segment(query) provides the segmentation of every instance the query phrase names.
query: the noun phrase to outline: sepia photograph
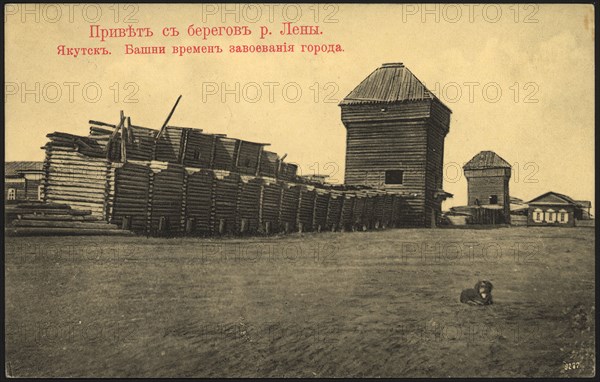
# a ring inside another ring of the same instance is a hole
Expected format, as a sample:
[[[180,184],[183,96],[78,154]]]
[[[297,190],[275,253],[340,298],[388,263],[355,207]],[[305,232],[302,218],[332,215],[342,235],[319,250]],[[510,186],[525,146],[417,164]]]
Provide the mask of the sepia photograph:
[[[595,4],[483,4],[111,3],[4,3],[4,376],[12,378],[588,378],[596,376],[595,286]]]

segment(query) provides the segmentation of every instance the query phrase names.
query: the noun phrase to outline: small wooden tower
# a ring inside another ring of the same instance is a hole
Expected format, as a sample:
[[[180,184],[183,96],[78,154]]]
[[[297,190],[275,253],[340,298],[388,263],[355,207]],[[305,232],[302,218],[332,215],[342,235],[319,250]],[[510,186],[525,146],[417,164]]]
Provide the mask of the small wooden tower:
[[[508,162],[492,151],[482,151],[476,155],[468,162],[463,167],[464,173],[468,183],[468,206],[492,206],[496,205],[502,207],[504,223],[510,224],[510,205],[509,182],[511,175],[511,167]]]
[[[341,118],[347,132],[345,173],[345,183],[351,185],[368,185],[400,193],[406,202],[402,212],[402,224],[406,226],[434,226],[441,212],[441,204],[444,199],[453,196],[442,190],[444,141],[449,129],[451,111],[410,71],[401,63],[387,63],[376,69],[340,102]]]

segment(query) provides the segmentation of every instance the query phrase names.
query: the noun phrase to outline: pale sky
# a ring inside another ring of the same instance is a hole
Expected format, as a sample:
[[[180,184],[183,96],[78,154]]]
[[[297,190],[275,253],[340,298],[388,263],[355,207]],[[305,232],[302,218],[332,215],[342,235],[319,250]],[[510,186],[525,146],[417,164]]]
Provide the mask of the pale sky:
[[[342,183],[345,157],[345,132],[337,103],[383,62],[402,62],[453,111],[450,130],[445,142],[446,175],[443,189],[455,195],[443,207],[466,204],[466,178],[456,170],[481,150],[493,150],[514,166],[510,195],[528,200],[550,190],[563,193],[575,198],[594,201],[594,14],[592,5],[487,6],[417,5],[312,5],[245,8],[228,5],[233,13],[219,13],[224,4],[204,8],[200,5],[122,5],[102,5],[100,14],[96,8],[26,5],[31,13],[24,13],[24,5],[8,6],[5,27],[6,160],[42,160],[46,134],[56,131],[87,135],[90,119],[116,123],[121,109],[138,125],[159,129],[178,95],[184,95],[170,124],[201,129],[242,139],[272,143],[269,149],[300,165],[304,175],[318,171],[331,176]],[[89,37],[91,23],[110,28],[129,26],[124,19],[133,11],[134,27],[152,28],[153,38],[112,38],[105,42]],[[190,23],[196,27],[248,26],[253,33],[248,36],[211,36],[206,39],[186,34]],[[229,53],[230,44],[282,44],[295,44],[294,53]],[[71,57],[57,55],[57,45],[72,47],[108,47],[112,55]],[[318,25],[322,35],[279,36],[283,21],[293,21],[301,14],[295,25]],[[173,55],[171,45],[221,45],[223,53]],[[137,46],[167,46],[165,55],[125,55],[125,43]],[[315,54],[301,51],[300,44],[340,44],[344,52]],[[177,37],[162,36],[163,27],[176,27],[181,34]],[[260,26],[266,26],[273,34],[260,40]],[[297,88],[303,93],[295,103]]]

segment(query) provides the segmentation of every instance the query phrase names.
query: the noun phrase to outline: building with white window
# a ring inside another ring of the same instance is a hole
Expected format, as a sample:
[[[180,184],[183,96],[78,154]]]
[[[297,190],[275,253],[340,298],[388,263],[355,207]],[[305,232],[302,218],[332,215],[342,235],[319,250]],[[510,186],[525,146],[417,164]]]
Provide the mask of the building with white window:
[[[551,191],[541,195],[528,202],[528,218],[527,225],[532,226],[567,226],[571,227],[575,225],[576,220],[580,220],[584,219],[584,209],[591,207],[591,202],[587,201],[583,202],[574,200],[568,196]]]
[[[42,182],[44,174],[43,169],[43,162],[5,162],[5,203],[15,203],[19,201],[32,200],[42,200],[43,196],[43,186]]]

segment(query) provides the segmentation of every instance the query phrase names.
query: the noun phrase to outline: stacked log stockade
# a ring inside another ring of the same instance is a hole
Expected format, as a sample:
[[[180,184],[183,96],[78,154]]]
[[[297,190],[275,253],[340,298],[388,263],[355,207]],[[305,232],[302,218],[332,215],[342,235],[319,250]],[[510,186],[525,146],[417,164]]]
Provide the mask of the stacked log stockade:
[[[215,173],[212,196],[213,214],[213,221],[212,234],[232,234],[236,233],[236,218],[237,202],[241,179],[238,173],[216,170]]]
[[[280,218],[281,224],[281,232],[293,232],[297,230],[297,217],[299,205],[300,186],[288,183],[284,181],[285,182],[281,182],[282,188],[282,199],[280,208],[281,212]]]
[[[62,133],[54,133],[49,135],[50,141],[44,147],[46,154],[44,168],[45,172],[44,187],[44,201],[48,202],[68,204],[74,209],[91,211],[92,216],[96,217],[105,218],[105,201],[108,195],[106,188],[108,170],[111,163],[104,158],[102,148],[95,140]]]
[[[260,212],[260,203],[262,191],[262,179],[252,176],[242,175],[241,178],[240,189],[238,197],[237,212],[237,222],[238,232],[242,234],[253,234],[259,232],[261,228],[259,216]]]
[[[62,133],[48,134],[49,142],[43,147],[46,151],[44,190],[45,201],[66,204],[75,209],[90,211],[91,215],[129,230],[148,235],[189,235],[266,234],[287,232],[381,228],[398,225],[402,220],[404,197],[392,193],[363,186],[326,185],[297,176],[297,166],[283,161],[276,153],[264,150],[266,144],[243,141],[218,134],[207,134],[198,129],[167,126],[160,131],[132,125],[129,119],[122,116],[119,125],[91,121],[90,134],[86,137]]]
[[[153,181],[148,202],[148,230],[150,235],[155,235],[165,233],[180,234],[184,229],[181,223],[181,208],[183,201],[183,185],[185,170],[182,165],[162,162],[151,162],[150,167],[152,172],[150,175]]]
[[[326,229],[326,223],[330,196],[330,192],[328,190],[316,188],[315,191],[316,191],[314,207],[313,222],[313,230],[319,231]]]
[[[148,163],[143,162],[135,163],[129,162],[127,163],[115,163],[114,179],[112,181],[113,185],[111,195],[111,208],[108,214],[112,223],[118,224],[122,227],[137,232],[145,232],[147,227],[148,221],[147,214],[148,210],[150,191],[149,187],[151,170]]]
[[[281,203],[281,185],[275,179],[263,178],[262,197],[262,208],[261,219],[263,232],[268,234],[271,233],[279,232],[279,221],[280,217],[279,214]]]
[[[326,226],[328,230],[336,231],[341,229],[342,220],[341,219],[342,215],[342,211],[344,200],[344,196],[342,192],[336,191],[332,191],[330,195],[328,210],[326,220]]]
[[[185,195],[185,203],[183,215],[187,226],[186,233],[190,234],[207,235],[211,234],[212,224],[212,199],[213,201],[212,191],[214,180],[214,172],[204,169],[193,169],[187,168],[188,173],[187,180],[187,189]]]
[[[356,195],[349,193],[343,193],[343,201],[341,213],[340,218],[340,230],[344,231],[353,229],[354,223],[354,207],[356,199]]]
[[[314,215],[316,195],[315,187],[310,185],[302,185],[300,189],[299,198],[299,204],[297,216],[298,228],[301,231],[310,231],[313,229],[314,219]]]

